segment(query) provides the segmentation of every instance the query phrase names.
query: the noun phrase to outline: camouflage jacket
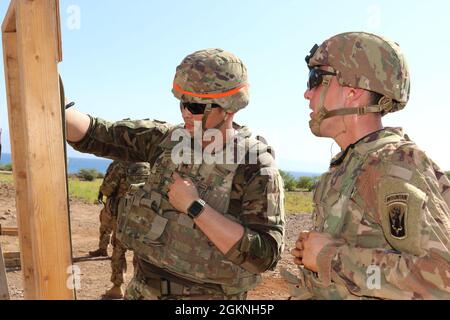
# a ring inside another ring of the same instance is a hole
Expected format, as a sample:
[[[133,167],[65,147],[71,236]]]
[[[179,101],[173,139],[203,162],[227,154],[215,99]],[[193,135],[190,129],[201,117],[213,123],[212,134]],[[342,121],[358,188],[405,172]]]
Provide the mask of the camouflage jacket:
[[[108,167],[103,181],[99,189],[102,194],[108,198],[106,204],[112,214],[117,216],[118,200],[125,195],[129,189],[131,184],[145,182],[149,175],[149,164],[145,162],[136,163],[121,161],[113,161]]]
[[[300,289],[297,282],[297,294],[302,295],[301,288],[306,288],[312,298],[323,299],[352,299],[369,298],[392,299],[450,299],[450,182],[445,175],[400,129],[387,128],[371,134],[350,147],[333,160],[330,170],[322,178],[315,192],[314,229],[319,232],[330,233],[337,241],[323,248],[319,254],[317,263],[319,270],[318,274],[300,268]]]
[[[129,187],[127,183],[126,177],[127,169],[127,163],[120,161],[114,161],[108,167],[103,181],[101,185],[99,190],[102,194],[108,198],[115,197],[121,197],[125,195]]]
[[[227,255],[228,260],[252,273],[260,273],[274,267],[280,258],[284,245],[284,199],[283,188],[278,171],[273,162],[267,165],[259,163],[239,166],[234,177],[228,213],[235,215],[238,220],[245,228],[245,233],[242,238]],[[169,132],[174,126],[164,122],[147,120],[133,121],[126,120],[114,123],[110,123],[98,118],[91,118],[91,125],[84,139],[80,142],[70,144],[78,151],[94,154],[98,156],[127,161],[142,161],[149,162],[152,168],[163,151],[159,144],[166,139]]]

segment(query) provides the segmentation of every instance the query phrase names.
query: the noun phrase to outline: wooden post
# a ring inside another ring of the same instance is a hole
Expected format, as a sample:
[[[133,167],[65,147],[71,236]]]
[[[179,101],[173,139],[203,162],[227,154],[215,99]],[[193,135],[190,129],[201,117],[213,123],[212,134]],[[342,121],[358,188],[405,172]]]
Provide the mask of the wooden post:
[[[0,243],[0,300],[9,300],[9,292],[6,274],[5,265],[1,245]]]
[[[21,106],[20,93],[19,69],[17,51],[17,37],[15,25],[15,2],[11,2],[5,22],[3,25],[3,48],[4,58],[5,80],[7,94],[9,126],[12,158],[14,163],[14,168],[13,173],[16,192],[16,202],[17,220],[20,231],[19,238],[22,266],[25,299],[31,299],[36,296],[34,278],[34,271],[32,254],[31,233],[29,219],[26,218],[29,212],[28,205],[28,187],[26,161],[25,137],[24,110]]]
[[[66,286],[70,274],[66,273],[72,263],[67,200],[64,147],[57,65],[61,58],[58,0],[12,0],[9,9],[2,26],[5,69],[14,176],[16,187],[16,201],[22,264],[26,299],[74,299],[74,292]]]

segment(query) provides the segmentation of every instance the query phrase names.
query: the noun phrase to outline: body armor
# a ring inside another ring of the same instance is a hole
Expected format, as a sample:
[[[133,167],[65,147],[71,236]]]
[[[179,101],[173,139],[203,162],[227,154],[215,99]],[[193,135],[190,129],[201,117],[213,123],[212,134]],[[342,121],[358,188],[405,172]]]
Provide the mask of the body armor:
[[[171,133],[167,137],[160,146],[162,151],[152,168],[149,181],[138,188],[136,192],[128,195],[120,204],[117,236],[120,241],[135,252],[139,258],[155,266],[166,270],[175,276],[198,284],[209,283],[221,285],[225,293],[232,294],[247,291],[255,286],[259,280],[260,276],[249,272],[228,260],[195,224],[193,220],[186,215],[179,212],[169,203],[167,195],[172,173],[176,172],[185,177],[189,177],[195,184],[199,192],[199,196],[210,206],[230,219],[239,222],[239,217],[227,213],[229,205],[233,179],[239,164],[182,164],[178,165],[172,162],[172,150],[178,142],[170,141]],[[245,137],[245,148],[253,151],[257,145],[260,154],[268,151],[268,147],[258,140]]]

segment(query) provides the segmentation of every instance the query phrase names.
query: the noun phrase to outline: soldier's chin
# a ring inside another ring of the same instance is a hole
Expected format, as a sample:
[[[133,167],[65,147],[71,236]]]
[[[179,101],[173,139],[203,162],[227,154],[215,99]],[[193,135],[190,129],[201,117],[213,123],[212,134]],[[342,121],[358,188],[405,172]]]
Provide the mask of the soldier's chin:
[[[320,125],[318,126],[316,122],[314,120],[310,120],[312,121],[309,121],[309,126],[312,134],[316,136],[317,137],[323,137],[321,133],[320,126]]]

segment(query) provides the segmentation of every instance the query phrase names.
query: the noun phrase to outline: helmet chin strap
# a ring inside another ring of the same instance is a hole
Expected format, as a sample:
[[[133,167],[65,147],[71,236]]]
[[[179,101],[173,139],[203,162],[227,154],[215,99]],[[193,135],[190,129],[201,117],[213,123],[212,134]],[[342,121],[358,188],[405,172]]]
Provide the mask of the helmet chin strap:
[[[310,126],[311,132],[318,137],[322,137],[322,134],[320,128],[321,124],[326,118],[329,113],[329,111],[324,107],[326,95],[329,89],[331,77],[324,77],[322,82],[323,90],[322,90],[319,102],[319,110],[316,115],[315,113],[313,116],[309,124]]]
[[[212,104],[207,104],[205,110],[205,111],[202,118],[202,129],[204,133],[206,130],[206,128],[205,128],[207,120],[212,111]]]
[[[322,91],[319,104],[319,110],[317,114],[313,116],[312,120],[310,122],[310,127],[313,134],[319,137],[323,137],[320,128],[322,122],[326,119],[338,116],[344,116],[349,115],[356,114],[360,116],[365,115],[371,113],[381,113],[383,112],[388,113],[393,107],[393,103],[391,99],[386,97],[382,97],[377,105],[362,106],[355,108],[343,108],[335,109],[330,111],[326,109],[325,105],[325,101],[326,95],[329,89],[331,81],[330,77],[324,78],[322,84],[324,88]],[[346,128],[345,131],[338,134],[339,135],[346,132]]]

